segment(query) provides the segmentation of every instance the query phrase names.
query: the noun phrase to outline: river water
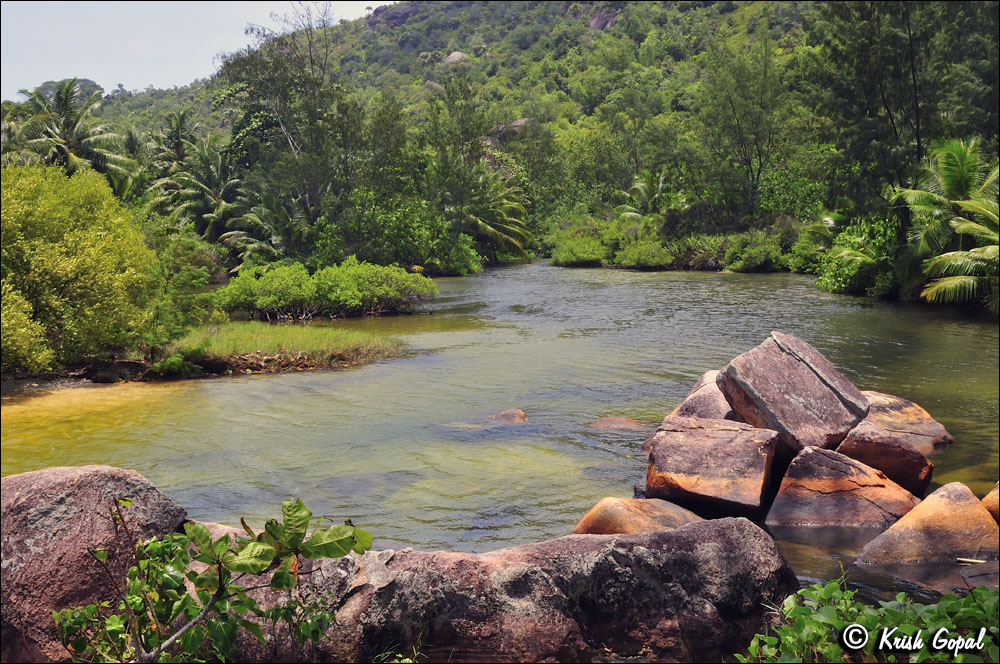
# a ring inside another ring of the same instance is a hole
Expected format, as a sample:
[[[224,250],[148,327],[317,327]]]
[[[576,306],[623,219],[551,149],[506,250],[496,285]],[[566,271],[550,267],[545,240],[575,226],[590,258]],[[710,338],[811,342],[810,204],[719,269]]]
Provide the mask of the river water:
[[[806,276],[564,269],[539,263],[494,269],[476,277],[439,279],[441,294],[425,314],[334,323],[400,339],[410,350],[404,357],[346,371],[323,371],[159,383],[78,387],[4,396],[2,404],[2,474],[6,475],[50,466],[101,463],[137,469],[197,519],[235,524],[242,514],[252,523],[279,514],[282,499],[299,495],[315,513],[350,519],[374,533],[376,546],[483,551],[567,534],[592,505],[606,495],[630,496],[632,484],[646,474],[640,444],[684,397],[699,375],[760,343],[772,329],[794,334],[811,343],[861,388],[889,392],[919,402],[950,430],[958,442],[935,457],[934,485],[963,480],[981,497],[998,479],[998,327],[994,319],[955,310],[823,294]],[[842,551],[817,557],[789,545],[799,574],[822,576]],[[587,425],[605,416],[626,416],[650,422],[646,431],[605,431]],[[492,424],[483,417],[506,408],[522,408],[529,417],[523,424]]]

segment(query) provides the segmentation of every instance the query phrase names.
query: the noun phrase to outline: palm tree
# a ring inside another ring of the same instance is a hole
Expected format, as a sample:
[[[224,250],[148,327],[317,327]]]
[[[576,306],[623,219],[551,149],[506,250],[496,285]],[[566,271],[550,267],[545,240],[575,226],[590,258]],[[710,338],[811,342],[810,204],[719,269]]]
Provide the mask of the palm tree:
[[[638,221],[645,217],[659,213],[668,193],[665,187],[666,171],[662,171],[658,177],[648,170],[644,170],[634,177],[632,185],[627,192],[623,192],[630,200],[632,204],[623,204],[614,209],[616,214],[622,220]]]
[[[201,128],[200,123],[192,122],[190,109],[184,109],[176,113],[170,112],[165,115],[165,129],[153,137],[154,152],[153,161],[160,173],[165,176],[171,175],[181,170],[188,155],[188,146],[195,142],[197,133]]]
[[[980,139],[974,138],[968,140],[954,139],[945,141],[933,148],[918,179],[917,187],[912,189],[896,188],[893,197],[893,201],[902,199],[910,210],[912,222],[909,238],[917,256],[928,256],[940,253],[954,243],[955,233],[950,222],[963,213],[959,202],[988,197],[990,187],[996,189],[995,168],[991,184],[990,167],[982,158]],[[952,246],[954,250],[961,246]]]
[[[949,220],[949,226],[958,236],[968,236],[982,245],[970,250],[957,250],[941,254],[924,262],[925,275],[933,278],[922,291],[921,296],[933,303],[956,303],[977,300],[983,301],[992,313],[1000,312],[1000,284],[998,280],[998,266],[1000,262],[1000,254],[998,238],[998,207],[997,186],[998,170],[995,165],[985,181],[990,185],[985,195],[971,199],[955,202],[967,216],[957,216]]]
[[[4,166],[15,164],[36,164],[42,162],[42,156],[36,148],[34,141],[38,133],[38,124],[33,116],[25,115],[22,107],[18,105],[6,108],[0,129],[0,160]]]
[[[224,231],[229,221],[244,214],[250,204],[242,182],[215,136],[210,136],[195,144],[188,142],[189,155],[180,171],[157,180],[152,187],[161,193],[151,204],[169,209],[172,219],[179,225],[191,224],[197,233],[210,241],[216,241]]]
[[[221,235],[219,239],[222,243],[237,250],[241,263],[232,271],[237,272],[253,259],[258,257],[268,261],[272,261],[287,257],[300,257],[305,253],[309,238],[311,227],[299,210],[286,204],[279,196],[272,194],[265,194],[260,202],[243,215],[229,219],[227,226],[233,229]]]
[[[27,107],[33,115],[32,121],[37,124],[37,136],[32,139],[32,147],[41,153],[46,163],[62,166],[69,175],[90,166],[99,172],[123,176],[127,175],[132,165],[132,161],[115,150],[123,138],[108,125],[96,122],[93,113],[101,99],[101,91],[96,91],[86,99],[82,99],[82,93],[75,79],[66,80],[47,97],[39,88],[32,92],[21,90],[22,94],[28,95]]]

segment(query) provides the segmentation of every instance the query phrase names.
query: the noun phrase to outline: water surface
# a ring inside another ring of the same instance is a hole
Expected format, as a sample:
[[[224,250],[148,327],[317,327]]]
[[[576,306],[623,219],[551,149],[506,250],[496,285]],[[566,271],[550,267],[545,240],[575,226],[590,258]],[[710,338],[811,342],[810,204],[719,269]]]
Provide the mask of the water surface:
[[[439,280],[441,295],[426,314],[334,323],[400,339],[412,351],[404,357],[346,371],[323,371],[148,384],[92,386],[4,397],[2,412],[2,473],[6,475],[55,465],[102,463],[137,469],[198,519],[235,523],[242,514],[257,522],[275,515],[281,500],[298,494],[318,514],[350,519],[374,532],[377,546],[481,551],[562,535],[602,496],[630,496],[632,484],[646,473],[640,445],[663,416],[681,401],[700,374],[759,344],[772,329],[794,334],[814,345],[861,388],[894,393],[922,404],[954,434],[958,443],[933,458],[935,486],[959,479],[983,496],[998,476],[998,329],[995,319],[973,317],[963,311],[825,294],[805,276],[564,269],[535,264],[496,269],[479,276]],[[650,422],[648,431],[615,432],[591,429],[587,424],[604,416],[627,416]],[[482,417],[506,408],[525,409],[529,421],[516,425],[491,424]]]

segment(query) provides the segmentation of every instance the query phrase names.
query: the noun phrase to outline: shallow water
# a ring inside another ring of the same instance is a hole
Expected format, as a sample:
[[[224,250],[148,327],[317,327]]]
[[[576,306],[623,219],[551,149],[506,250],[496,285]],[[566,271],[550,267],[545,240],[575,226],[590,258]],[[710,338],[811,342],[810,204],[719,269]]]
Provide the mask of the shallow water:
[[[998,325],[961,311],[825,294],[805,276],[564,269],[535,264],[496,269],[475,277],[438,280],[442,295],[430,306],[430,314],[335,323],[401,339],[412,351],[405,357],[345,371],[260,375],[167,383],[94,386],[5,395],[2,404],[2,473],[6,475],[56,465],[103,463],[137,469],[198,519],[235,523],[242,514],[257,522],[276,514],[282,499],[298,494],[318,514],[350,519],[372,531],[380,548],[406,546],[482,551],[566,534],[603,495],[627,496],[646,468],[639,446],[660,419],[681,401],[700,374],[759,344],[772,329],[794,334],[813,344],[861,388],[894,393],[922,404],[953,433],[958,443],[933,458],[935,485],[961,480],[982,496],[998,479]],[[598,431],[587,424],[604,416],[627,416],[650,422],[648,431]],[[792,561],[818,577],[841,558],[789,550]],[[529,421],[515,425],[493,425],[482,417],[506,408],[523,408]]]

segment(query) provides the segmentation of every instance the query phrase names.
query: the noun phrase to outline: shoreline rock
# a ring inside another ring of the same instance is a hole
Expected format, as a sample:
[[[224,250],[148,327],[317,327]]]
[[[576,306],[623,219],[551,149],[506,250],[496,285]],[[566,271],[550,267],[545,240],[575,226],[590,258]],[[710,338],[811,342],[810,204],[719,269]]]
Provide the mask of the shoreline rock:
[[[653,498],[649,499],[606,497],[601,500],[584,516],[573,530],[571,534],[631,534],[674,529],[687,524],[704,520],[695,513],[667,501]]]
[[[923,496],[931,480],[934,466],[931,462],[905,439],[886,430],[866,419],[850,431],[842,443],[836,448],[837,452],[854,459],[883,472],[886,476],[919,498]]]

